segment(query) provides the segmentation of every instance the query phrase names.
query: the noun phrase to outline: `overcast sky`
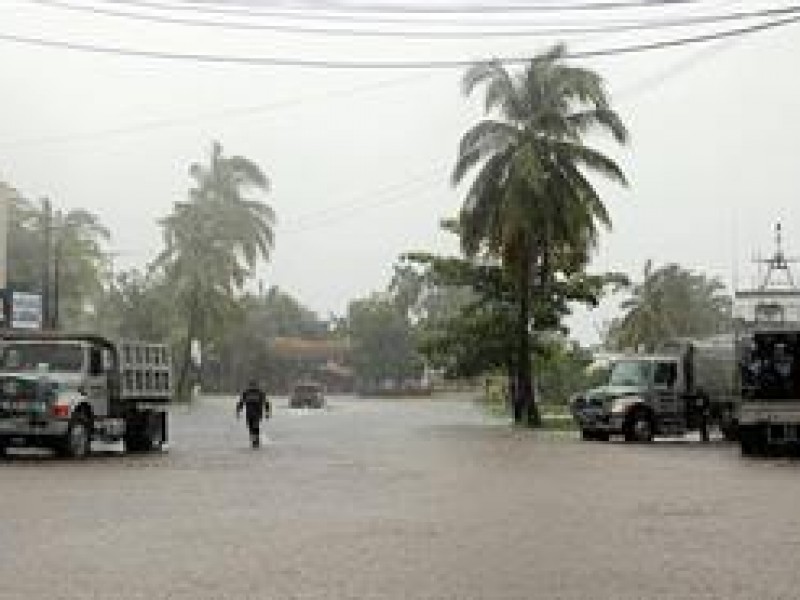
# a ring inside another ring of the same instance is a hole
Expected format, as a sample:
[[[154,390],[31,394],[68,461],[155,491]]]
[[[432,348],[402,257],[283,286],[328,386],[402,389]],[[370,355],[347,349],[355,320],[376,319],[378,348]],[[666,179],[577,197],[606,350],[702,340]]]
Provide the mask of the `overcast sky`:
[[[83,207],[97,213],[111,229],[118,267],[142,265],[155,256],[162,243],[157,222],[186,193],[188,164],[206,157],[212,139],[220,139],[226,152],[254,159],[274,182],[268,201],[278,214],[274,257],[259,273],[266,284],[282,287],[323,316],[344,311],[349,300],[385,287],[397,256],[408,250],[454,251],[456,241],[438,230],[438,220],[456,213],[461,193],[448,186],[459,134],[480,116],[480,104],[465,100],[459,93],[460,70],[344,70],[232,65],[101,55],[0,41],[0,176],[32,199],[48,195],[59,208]],[[772,223],[783,221],[789,250],[800,251],[799,72],[800,28],[798,24],[718,43],[588,61],[606,77],[617,107],[631,130],[631,144],[621,151],[604,145],[623,165],[632,183],[628,191],[600,184],[614,221],[613,231],[604,235],[592,269],[640,273],[646,259],[679,262],[730,282],[737,270],[740,285],[751,283],[750,257],[771,250]],[[304,35],[155,23],[93,14],[32,2],[5,0],[0,5],[0,33],[117,47],[185,53],[370,61],[437,60],[533,54],[558,38],[441,40]],[[698,33],[696,28],[649,33],[571,36],[571,48],[578,51]],[[590,343],[615,310],[612,301],[596,311],[579,311],[570,322],[576,337]],[[778,2],[706,2],[678,10],[647,9],[652,17],[713,13],[782,4]],[[549,14],[540,21],[596,22],[610,15]],[[110,3],[69,0],[68,5],[98,6]],[[244,15],[238,22],[271,22]]]

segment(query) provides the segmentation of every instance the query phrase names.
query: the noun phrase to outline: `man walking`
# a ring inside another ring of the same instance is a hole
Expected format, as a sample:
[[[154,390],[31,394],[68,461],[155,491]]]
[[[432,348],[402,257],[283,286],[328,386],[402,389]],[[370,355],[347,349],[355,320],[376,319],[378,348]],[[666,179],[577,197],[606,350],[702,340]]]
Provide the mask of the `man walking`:
[[[260,448],[260,423],[265,416],[268,420],[271,416],[271,405],[264,392],[260,388],[255,380],[250,380],[247,387],[243,392],[236,406],[236,410],[237,418],[239,418],[244,407],[246,420],[250,436],[252,448]]]

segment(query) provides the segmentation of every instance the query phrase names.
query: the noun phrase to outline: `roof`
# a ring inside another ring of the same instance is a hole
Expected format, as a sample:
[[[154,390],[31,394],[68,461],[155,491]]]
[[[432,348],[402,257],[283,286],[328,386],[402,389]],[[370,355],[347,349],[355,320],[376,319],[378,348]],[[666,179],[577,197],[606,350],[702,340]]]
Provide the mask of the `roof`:
[[[15,341],[73,341],[84,342],[108,346],[115,346],[114,341],[95,333],[54,331],[46,330],[17,330],[9,329],[7,330],[0,330],[0,340]]]
[[[282,356],[314,358],[324,360],[328,360],[335,359],[344,355],[349,351],[349,345],[347,341],[343,340],[321,340],[307,339],[296,337],[276,337],[271,341],[270,346],[273,351]]]

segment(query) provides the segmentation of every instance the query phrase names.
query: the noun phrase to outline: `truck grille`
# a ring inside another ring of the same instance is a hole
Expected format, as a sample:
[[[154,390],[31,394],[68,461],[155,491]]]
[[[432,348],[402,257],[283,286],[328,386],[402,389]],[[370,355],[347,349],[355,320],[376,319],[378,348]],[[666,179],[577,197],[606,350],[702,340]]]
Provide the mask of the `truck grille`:
[[[1,377],[0,382],[0,417],[27,416],[44,414],[47,410],[48,404],[39,397],[37,382],[11,377]]]

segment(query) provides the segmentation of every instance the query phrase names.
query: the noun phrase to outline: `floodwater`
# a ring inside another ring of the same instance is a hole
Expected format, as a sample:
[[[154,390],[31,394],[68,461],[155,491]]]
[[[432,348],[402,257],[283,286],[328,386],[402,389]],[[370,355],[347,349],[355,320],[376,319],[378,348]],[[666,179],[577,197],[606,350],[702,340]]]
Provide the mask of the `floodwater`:
[[[258,451],[249,450],[244,423],[234,419],[234,399],[215,398],[175,412],[169,453],[122,457],[114,447],[104,447],[86,461],[76,463],[27,452],[0,462],[0,599],[211,599],[604,599],[797,599],[800,595],[800,462],[780,459],[746,460],[731,445],[663,442],[646,445],[580,442],[570,433],[516,431],[488,417],[468,401],[333,399],[327,410],[289,410],[280,399],[274,419],[264,427],[266,445]]]

